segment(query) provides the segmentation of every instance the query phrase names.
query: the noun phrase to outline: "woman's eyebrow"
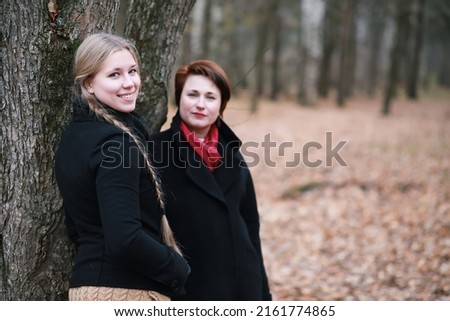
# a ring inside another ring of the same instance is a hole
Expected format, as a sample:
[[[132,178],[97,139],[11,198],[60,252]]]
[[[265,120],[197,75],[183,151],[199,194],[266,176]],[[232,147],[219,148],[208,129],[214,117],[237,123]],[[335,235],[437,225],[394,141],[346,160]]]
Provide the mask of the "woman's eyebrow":
[[[188,89],[187,91],[189,92],[200,93],[200,91],[196,89]],[[207,91],[206,93],[205,91],[205,94],[212,95],[217,95],[219,94],[211,91]]]
[[[127,70],[137,68],[137,64],[132,64],[134,65],[131,65],[127,67],[120,66],[112,67],[109,69],[105,69],[108,70],[110,72],[122,70],[123,68],[123,70]]]

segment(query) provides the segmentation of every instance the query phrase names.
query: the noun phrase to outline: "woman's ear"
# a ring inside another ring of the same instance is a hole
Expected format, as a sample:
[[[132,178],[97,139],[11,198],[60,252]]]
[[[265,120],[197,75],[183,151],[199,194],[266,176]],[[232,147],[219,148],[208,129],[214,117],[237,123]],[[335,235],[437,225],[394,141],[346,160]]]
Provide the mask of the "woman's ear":
[[[89,81],[85,81],[83,85],[88,92],[92,94],[94,93],[94,91],[92,87],[90,82]]]

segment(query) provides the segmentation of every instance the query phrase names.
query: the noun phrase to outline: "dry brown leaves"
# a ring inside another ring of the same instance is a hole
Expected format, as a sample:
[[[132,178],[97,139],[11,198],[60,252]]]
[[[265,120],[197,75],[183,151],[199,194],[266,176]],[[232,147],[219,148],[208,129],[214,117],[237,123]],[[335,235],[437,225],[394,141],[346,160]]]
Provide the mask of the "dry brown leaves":
[[[258,112],[252,116],[247,110],[248,103],[244,98],[231,101],[225,115],[226,120],[244,142],[256,142],[258,147],[246,145],[246,159],[255,163],[255,154],[261,160],[251,168],[256,187],[261,218],[261,231],[264,255],[274,299],[279,300],[448,300],[450,296],[450,103],[444,99],[427,98],[417,102],[397,100],[389,117],[379,115],[380,102],[356,99],[342,109],[335,107],[332,101],[322,102],[314,108],[300,107],[293,103],[262,103]],[[348,141],[338,152],[348,166],[342,166],[334,159],[331,166],[326,166],[326,131],[332,134],[331,150],[341,141]],[[306,166],[304,162],[294,166],[288,166],[309,142],[319,142],[323,149],[309,148],[309,161],[323,160],[319,167]],[[261,146],[268,133],[276,146],[269,149]],[[292,143],[281,148],[283,141]]]

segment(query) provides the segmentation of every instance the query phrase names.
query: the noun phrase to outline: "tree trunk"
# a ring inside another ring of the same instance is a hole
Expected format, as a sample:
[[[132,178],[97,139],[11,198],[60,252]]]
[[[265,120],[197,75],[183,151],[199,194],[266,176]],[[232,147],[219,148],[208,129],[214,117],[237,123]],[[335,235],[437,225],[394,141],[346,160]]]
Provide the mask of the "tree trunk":
[[[413,39],[412,60],[410,65],[409,74],[407,80],[407,89],[406,87],[407,96],[411,99],[417,99],[418,95],[417,91],[420,68],[421,54],[422,50],[424,27],[424,22],[425,0],[418,0],[416,4],[415,10],[414,33]]]
[[[264,92],[265,77],[266,71],[265,58],[265,54],[269,48],[268,46],[268,42],[270,30],[270,24],[271,14],[270,10],[272,2],[268,2],[261,5],[259,18],[260,16],[257,34],[258,35],[255,56],[255,61],[257,64],[255,69],[256,81],[255,90],[258,97],[262,96]]]
[[[53,158],[62,128],[70,114],[69,104],[72,82],[71,67],[75,48],[79,45],[78,37],[96,28],[107,30],[112,28],[118,7],[117,3],[100,4],[93,2],[78,5],[76,1],[66,1],[57,18],[49,16],[47,6],[42,2],[23,0],[19,7],[16,1],[4,0],[3,7],[4,37],[6,38],[3,76],[5,89],[1,124],[2,128],[3,201],[2,226],[4,267],[2,275],[6,300],[34,300],[65,299],[67,280],[71,267],[72,248],[66,236],[60,199],[53,175]],[[96,23],[90,24],[90,19]]]
[[[319,97],[326,98],[328,95],[330,88],[330,78],[332,58],[335,51],[337,39],[339,35],[338,31],[340,22],[339,13],[341,1],[327,1],[325,4],[325,14],[322,26],[322,32],[321,39],[322,41],[321,56],[319,64],[319,72],[317,88]]]
[[[372,98],[375,94],[378,85],[380,70],[380,62],[382,43],[386,20],[386,2],[384,1],[370,2],[369,7],[368,32],[369,34],[369,53],[367,75],[368,79],[367,90],[367,95]]]
[[[1,128],[2,138],[2,213],[0,219],[0,229],[2,237],[1,248],[3,266],[0,285],[3,300],[61,300],[67,298],[68,278],[71,272],[73,253],[73,248],[68,239],[64,223],[61,199],[53,175],[54,155],[62,131],[70,115],[70,104],[73,81],[72,66],[75,51],[84,36],[95,31],[112,31],[119,9],[119,1],[77,0],[65,0],[56,17],[49,15],[47,3],[28,0],[22,0],[20,6],[14,0],[3,0],[3,68]],[[166,77],[173,63],[173,53],[179,41],[177,35],[181,33],[179,20],[186,19],[178,15],[169,16],[175,19],[161,23],[163,14],[159,11],[159,30],[170,29],[159,34],[152,42],[157,42],[162,47],[147,52],[143,58],[144,65],[154,67],[156,74]],[[133,19],[141,21],[149,17],[140,17],[141,12],[136,11]],[[147,7],[155,7],[156,3],[147,3]],[[147,22],[146,26],[158,27]],[[164,112],[158,119],[166,117]],[[152,28],[147,33],[153,35]],[[164,101],[165,97],[154,101]],[[151,83],[158,88],[158,83]]]
[[[303,0],[299,0],[298,7],[298,26],[297,49],[299,58],[298,81],[298,92],[297,94],[300,104],[304,104],[306,97],[305,75],[306,71],[305,67],[308,63],[307,58],[307,52],[306,47],[304,44],[304,37],[303,22],[304,18],[303,5]]]
[[[168,84],[174,64],[177,58],[178,47],[181,42],[184,29],[188,20],[189,14],[196,0],[176,1],[156,0],[150,5],[148,0],[134,0],[129,3],[126,21],[125,35],[133,38],[140,53],[142,65],[142,91],[138,103],[138,109],[147,119],[150,131],[155,132],[159,130],[166,120],[167,114],[168,92]]]
[[[225,67],[233,85],[233,96],[237,96],[242,89],[247,89],[248,85],[247,73],[245,66],[246,46],[249,40],[245,38],[245,25],[243,25],[243,21],[247,14],[245,8],[246,3],[239,0],[233,0],[231,1],[227,1],[224,8],[224,16],[227,17],[224,24],[226,37],[225,42],[229,43],[229,50],[226,52]]]
[[[269,28],[270,10],[272,0],[269,2],[260,2],[257,15],[257,34],[255,54],[254,59],[255,63],[253,91],[252,90],[251,105],[251,112],[253,113],[257,111],[257,108],[259,97],[263,94],[264,90],[265,66],[264,55],[268,49],[268,38]]]
[[[342,11],[342,19],[340,39],[339,73],[337,89],[337,103],[340,107],[344,106],[345,102],[349,95],[352,77],[351,73],[355,71],[352,68],[353,63],[352,58],[351,48],[355,30],[352,28],[354,19],[354,15],[356,0],[345,0]]]
[[[399,71],[401,67],[401,60],[405,53],[405,49],[407,38],[405,35],[408,33],[409,7],[409,0],[398,0],[396,8],[396,33],[391,50],[390,63],[384,94],[382,109],[382,114],[386,115],[390,113],[390,108],[391,102],[395,94],[399,77]]]
[[[280,2],[276,0],[271,3],[272,5],[271,11],[273,16],[271,20],[271,27],[273,30],[273,48],[272,52],[271,75],[270,100],[275,101],[278,97],[280,89],[279,75],[281,54],[282,44],[283,39],[282,34],[282,22],[280,8]]]
[[[351,24],[350,28],[348,58],[348,68],[347,73],[348,77],[345,95],[347,99],[352,97],[355,89],[357,58],[357,48],[356,29],[359,3],[358,0],[353,0],[352,5],[353,6]]]
[[[450,88],[450,62],[448,58],[450,55],[450,43],[448,40],[450,32],[450,7],[447,1],[442,0],[438,1],[431,1],[429,5],[430,7],[434,8],[435,13],[433,17],[433,24],[440,26],[433,30],[435,41],[436,42],[433,49],[432,59],[434,60],[432,73],[435,73],[437,77],[437,84],[446,88],[446,89]],[[438,19],[442,23],[437,23],[434,19]],[[427,33],[427,38],[431,38],[431,34]]]
[[[319,73],[319,64],[321,51],[320,44],[320,38],[319,34],[320,30],[320,26],[323,20],[324,9],[324,3],[313,0],[302,0],[300,3],[301,12],[300,17],[300,49],[301,61],[300,80],[299,96],[301,104],[307,106],[313,106],[316,104],[318,96],[317,89],[317,84]]]
[[[204,26],[203,24],[202,43],[202,58],[207,59],[209,59],[211,48],[210,43],[212,31],[212,0],[206,0],[206,2],[203,13],[203,20]]]

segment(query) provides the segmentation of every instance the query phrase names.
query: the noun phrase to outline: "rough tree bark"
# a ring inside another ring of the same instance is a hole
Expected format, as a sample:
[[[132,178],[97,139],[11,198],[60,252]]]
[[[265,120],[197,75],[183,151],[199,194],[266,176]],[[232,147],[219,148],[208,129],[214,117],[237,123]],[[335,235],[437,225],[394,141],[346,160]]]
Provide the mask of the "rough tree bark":
[[[46,3],[24,0],[19,7],[15,1],[3,0],[4,42],[4,92],[2,108],[2,163],[3,167],[2,228],[4,268],[3,273],[5,300],[33,300],[64,299],[67,277],[71,267],[72,249],[67,239],[63,223],[60,198],[53,178],[53,157],[62,127],[69,115],[68,102],[72,80],[70,71],[74,53],[80,34],[96,29],[110,29],[118,4],[113,2],[101,6],[93,2],[65,1],[64,7],[50,15]]]
[[[61,7],[51,14],[46,4],[58,1],[44,1],[21,0],[20,5],[14,0],[3,0],[3,31],[2,36],[3,56],[1,121],[2,145],[1,149],[2,207],[0,222],[2,263],[0,288],[1,300],[61,300],[67,298],[67,282],[72,265],[73,249],[67,238],[63,219],[62,204],[53,175],[54,155],[60,135],[70,115],[70,102],[73,79],[71,71],[74,52],[85,35],[95,31],[111,32],[119,11],[119,1],[81,0],[59,1]],[[188,11],[172,16],[176,10],[165,12],[166,8],[177,8],[185,4],[158,5],[158,1],[146,1],[149,9],[132,13],[136,23],[145,22],[142,32],[131,23],[137,41],[147,41],[151,38],[152,45],[140,47],[146,50],[142,58],[145,67],[153,69],[146,82],[155,87],[155,91],[149,90],[158,107],[167,101],[166,92],[159,89],[171,68],[182,30],[179,21],[185,19]],[[159,107],[159,119],[164,119],[166,109]]]
[[[143,89],[138,102],[140,112],[146,116],[150,130],[154,132],[160,129],[166,120],[167,112],[168,82],[170,78],[173,66],[176,60],[178,48],[181,42],[184,29],[188,20],[189,14],[196,0],[179,0],[175,1],[157,0],[150,2],[146,0],[129,0],[125,29],[125,34],[134,39],[141,56]]]

